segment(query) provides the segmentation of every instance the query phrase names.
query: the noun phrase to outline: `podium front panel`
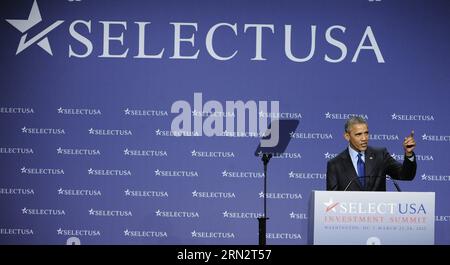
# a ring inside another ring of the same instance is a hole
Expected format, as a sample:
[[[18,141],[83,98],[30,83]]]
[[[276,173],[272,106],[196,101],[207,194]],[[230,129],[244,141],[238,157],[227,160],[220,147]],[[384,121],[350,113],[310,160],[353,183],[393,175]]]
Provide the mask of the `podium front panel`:
[[[435,202],[435,192],[357,192],[327,191],[313,191],[311,204],[312,240],[312,244],[350,244],[354,245],[371,244],[384,244],[393,245],[400,244],[404,245],[415,244],[425,245],[434,244]]]

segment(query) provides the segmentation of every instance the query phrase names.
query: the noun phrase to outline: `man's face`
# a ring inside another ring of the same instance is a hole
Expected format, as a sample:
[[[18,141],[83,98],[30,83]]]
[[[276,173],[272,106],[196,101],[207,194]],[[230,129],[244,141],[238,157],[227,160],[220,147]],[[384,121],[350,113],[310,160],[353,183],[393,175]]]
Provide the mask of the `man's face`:
[[[347,140],[352,148],[357,151],[364,152],[367,148],[369,136],[368,128],[367,124],[352,124],[354,125],[350,126],[349,131],[344,134],[345,139]]]

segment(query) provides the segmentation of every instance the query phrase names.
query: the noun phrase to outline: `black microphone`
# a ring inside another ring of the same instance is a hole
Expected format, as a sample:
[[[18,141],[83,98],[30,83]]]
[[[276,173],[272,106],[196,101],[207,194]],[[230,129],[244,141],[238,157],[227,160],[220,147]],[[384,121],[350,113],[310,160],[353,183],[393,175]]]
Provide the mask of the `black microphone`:
[[[370,178],[382,178],[387,179],[391,181],[392,181],[395,187],[398,192],[401,192],[401,190],[398,184],[394,179],[389,176],[364,176],[362,177],[355,177],[351,179],[345,188],[344,191],[348,191],[347,190],[350,186],[355,180],[359,180],[361,178],[365,178],[363,179]],[[365,191],[365,187],[363,187],[363,191]]]
[[[363,177],[355,177],[351,179],[345,188],[344,191],[348,191],[347,190],[352,183],[356,180],[358,180],[362,178],[364,178],[365,180],[366,176],[361,176]],[[363,190],[365,190],[364,188],[366,187],[363,187]]]

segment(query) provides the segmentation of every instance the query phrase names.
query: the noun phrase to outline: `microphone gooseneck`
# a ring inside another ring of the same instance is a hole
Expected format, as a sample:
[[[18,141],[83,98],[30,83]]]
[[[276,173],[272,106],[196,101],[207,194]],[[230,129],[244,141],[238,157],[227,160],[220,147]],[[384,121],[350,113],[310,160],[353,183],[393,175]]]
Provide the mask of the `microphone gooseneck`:
[[[351,179],[345,188],[344,191],[348,191],[347,190],[354,181],[359,179],[362,178],[366,178],[365,176],[363,177],[355,177]],[[363,189],[364,191],[364,186]]]
[[[389,176],[373,176],[375,178],[382,178],[390,180],[394,185],[397,191],[400,192],[401,192],[401,190],[398,184],[394,179]],[[364,176],[362,177],[356,177],[352,178],[346,186],[344,190],[342,191],[347,191],[350,186],[354,181],[359,179],[362,178],[371,178],[372,176]],[[364,186],[363,189],[364,192],[366,190]]]
[[[392,181],[395,187],[398,192],[401,192],[401,190],[399,186],[395,180],[389,176],[386,176],[386,179],[388,179]]]

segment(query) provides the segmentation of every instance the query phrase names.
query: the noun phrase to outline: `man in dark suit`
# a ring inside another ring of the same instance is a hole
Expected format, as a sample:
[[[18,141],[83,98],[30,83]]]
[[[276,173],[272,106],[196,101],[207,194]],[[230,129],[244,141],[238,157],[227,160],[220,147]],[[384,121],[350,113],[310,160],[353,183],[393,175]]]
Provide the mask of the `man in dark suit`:
[[[415,155],[413,151],[415,147],[414,132],[404,139],[403,146],[405,152],[403,165],[396,161],[388,152],[386,148],[376,148],[368,146],[369,133],[367,122],[361,117],[352,117],[346,121],[344,137],[349,143],[348,148],[332,159],[327,162],[327,190],[371,191],[386,191],[386,174],[394,179],[403,180],[411,180],[415,177],[417,165]]]

